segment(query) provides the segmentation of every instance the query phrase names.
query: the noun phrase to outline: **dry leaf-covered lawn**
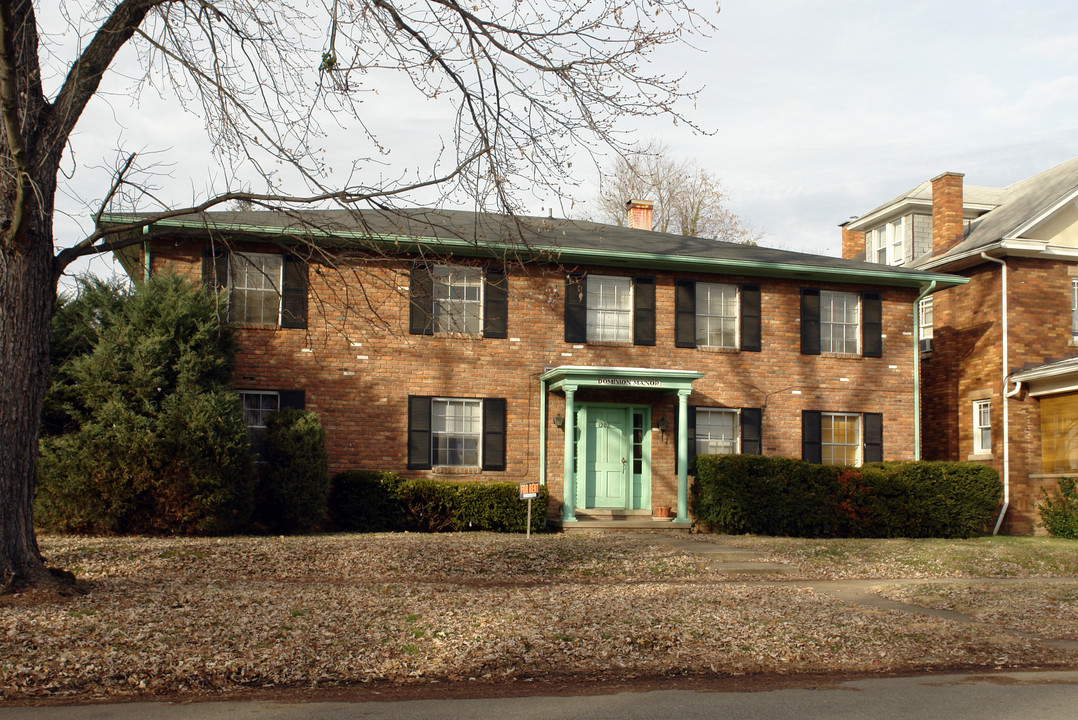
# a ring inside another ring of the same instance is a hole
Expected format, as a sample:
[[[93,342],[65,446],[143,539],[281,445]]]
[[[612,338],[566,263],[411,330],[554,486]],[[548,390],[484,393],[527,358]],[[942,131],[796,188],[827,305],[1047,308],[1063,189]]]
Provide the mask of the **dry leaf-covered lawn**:
[[[52,565],[70,569],[92,584],[91,593],[58,604],[0,604],[0,699],[125,697],[242,690],[246,688],[346,686],[361,683],[496,680],[560,677],[574,679],[702,674],[731,675],[915,670],[923,668],[1073,664],[1075,657],[1023,637],[952,622],[849,605],[804,588],[731,583],[696,558],[638,536],[474,535],[371,535],[228,539],[42,538],[42,548]]]
[[[952,578],[987,578],[1078,577],[1078,541],[1039,537],[994,536],[964,540],[928,539],[804,539],[755,536],[695,535],[695,539],[753,549],[767,554],[767,559],[792,564],[798,571],[788,577],[802,579]]]

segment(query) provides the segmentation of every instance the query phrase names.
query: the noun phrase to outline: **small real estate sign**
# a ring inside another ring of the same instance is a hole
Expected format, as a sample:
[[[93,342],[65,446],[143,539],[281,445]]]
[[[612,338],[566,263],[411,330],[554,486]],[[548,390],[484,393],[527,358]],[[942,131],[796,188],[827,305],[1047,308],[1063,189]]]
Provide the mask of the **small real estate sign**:
[[[526,537],[530,537],[530,531],[532,507],[532,500],[539,498],[540,486],[540,482],[521,482],[519,485],[520,499],[527,500],[526,533]]]

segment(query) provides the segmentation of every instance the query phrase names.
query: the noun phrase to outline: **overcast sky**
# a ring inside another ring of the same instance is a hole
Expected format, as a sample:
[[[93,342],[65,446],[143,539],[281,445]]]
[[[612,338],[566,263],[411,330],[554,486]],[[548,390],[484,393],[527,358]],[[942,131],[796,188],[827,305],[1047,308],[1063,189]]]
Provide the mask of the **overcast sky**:
[[[664,141],[677,157],[694,157],[723,180],[733,210],[767,233],[765,242],[798,251],[838,254],[841,223],[944,171],[964,172],[967,184],[1003,186],[1078,155],[1078,3],[1068,0],[894,2],[839,0],[725,0],[715,20],[719,29],[701,44],[702,54],[682,50],[662,58],[672,75],[684,70],[690,83],[704,86],[696,106],[685,112],[713,134],[700,137],[686,128],[653,122],[626,129]],[[162,150],[161,159],[172,163],[172,177],[160,178],[161,193],[185,204],[215,178],[199,118],[165,101],[144,95],[133,108],[131,97],[120,94],[90,106],[72,143],[79,170],[74,187],[85,198],[108,177],[90,167],[112,157],[118,139],[130,149]],[[412,139],[425,133],[424,107],[409,99],[384,97],[380,107],[390,107],[400,126],[385,167],[387,174],[411,167]],[[64,196],[62,179],[56,223],[57,240],[67,245],[89,226],[83,206]],[[566,207],[558,198],[536,198],[530,210],[538,214]],[[330,157],[348,157],[349,147],[330,147]],[[577,196],[591,197],[589,175]],[[96,272],[107,272],[112,263],[98,263]],[[49,12],[36,2],[45,20]]]

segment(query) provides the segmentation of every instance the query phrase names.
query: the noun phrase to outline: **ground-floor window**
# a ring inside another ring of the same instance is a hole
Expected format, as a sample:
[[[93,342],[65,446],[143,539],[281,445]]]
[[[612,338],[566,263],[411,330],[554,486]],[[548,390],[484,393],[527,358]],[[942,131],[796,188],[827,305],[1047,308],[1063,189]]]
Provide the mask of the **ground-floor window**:
[[[500,398],[461,398],[410,396],[408,418],[408,469],[472,467],[488,470],[505,470],[505,400]]]
[[[821,413],[821,460],[823,464],[836,465],[860,465],[861,438],[860,419],[860,414],[832,413]]]
[[[278,391],[257,391],[241,390],[240,394],[243,406],[244,422],[246,426],[251,447],[254,452],[260,453],[266,426],[266,419],[269,414],[280,409],[280,397]]]
[[[696,454],[735,454],[738,449],[738,410],[727,409],[696,408],[696,422],[695,445]]]
[[[1047,473],[1078,473],[1078,392],[1040,397],[1042,460],[1042,472]]]
[[[806,461],[825,464],[858,466],[864,463],[883,461],[883,415],[878,413],[831,412],[823,411],[802,411],[802,458]]]

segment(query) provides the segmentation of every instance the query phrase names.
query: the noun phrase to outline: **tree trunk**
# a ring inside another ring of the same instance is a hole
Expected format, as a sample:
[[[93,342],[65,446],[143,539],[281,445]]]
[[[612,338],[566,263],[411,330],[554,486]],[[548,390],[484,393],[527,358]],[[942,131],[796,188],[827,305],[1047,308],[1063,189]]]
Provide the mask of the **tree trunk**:
[[[27,220],[27,237],[17,247],[0,250],[0,593],[29,585],[54,584],[54,577],[44,566],[34,534],[32,515],[37,466],[40,414],[46,387],[49,364],[50,323],[55,299],[55,282],[52,270],[51,213],[43,217],[38,215]],[[51,191],[45,194],[51,200]]]

